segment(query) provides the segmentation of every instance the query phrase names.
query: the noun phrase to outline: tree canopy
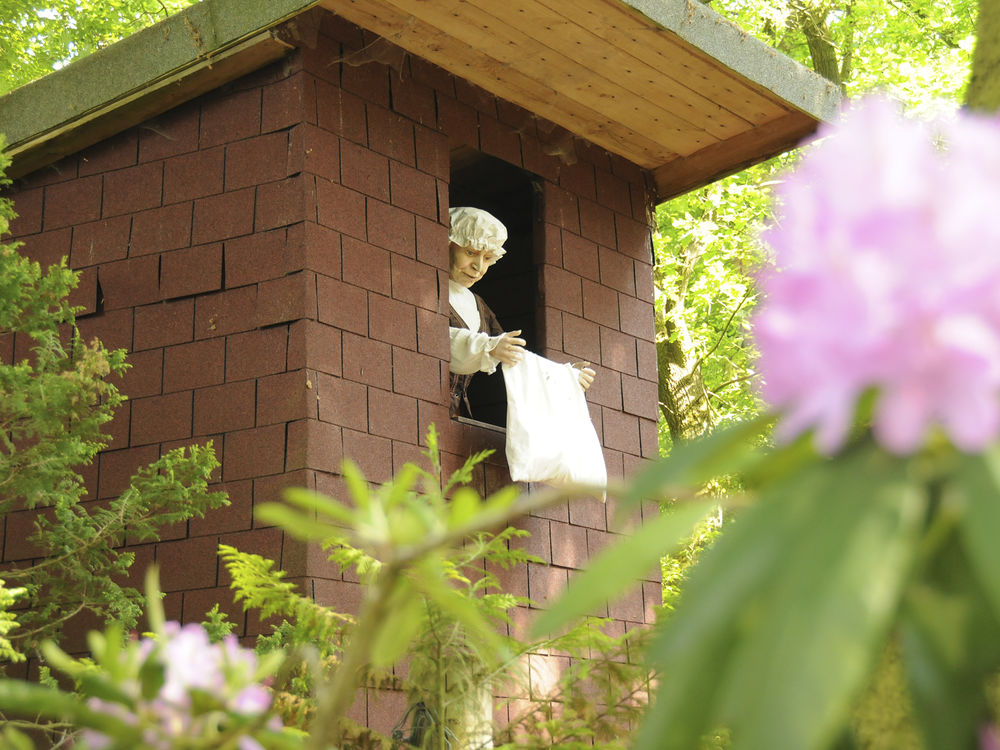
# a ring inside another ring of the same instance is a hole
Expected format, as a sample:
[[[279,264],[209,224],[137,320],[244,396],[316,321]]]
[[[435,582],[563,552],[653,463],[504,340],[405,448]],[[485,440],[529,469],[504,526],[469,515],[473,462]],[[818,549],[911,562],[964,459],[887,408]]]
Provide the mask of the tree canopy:
[[[191,4],[192,0],[57,0],[41,3],[24,0],[3,0],[0,13],[0,94],[29,82],[78,58],[110,44]]]
[[[673,441],[692,437],[715,425],[752,413],[756,408],[755,354],[748,338],[757,293],[752,274],[766,261],[755,235],[771,213],[771,189],[798,156],[791,152],[658,206],[655,238],[658,328],[661,389],[661,443],[665,451]],[[850,99],[876,90],[887,94],[914,111],[955,110],[965,95],[976,31],[976,2],[972,0],[711,0],[706,4],[744,29],[838,84]]]

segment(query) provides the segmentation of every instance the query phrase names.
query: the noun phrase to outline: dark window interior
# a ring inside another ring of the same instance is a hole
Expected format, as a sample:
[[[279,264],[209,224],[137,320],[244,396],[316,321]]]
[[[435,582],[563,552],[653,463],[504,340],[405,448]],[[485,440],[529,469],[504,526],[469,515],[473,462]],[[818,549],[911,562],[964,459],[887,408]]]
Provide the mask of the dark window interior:
[[[507,252],[472,289],[484,299],[507,331],[521,329],[529,350],[535,350],[537,345],[536,306],[538,291],[534,249],[536,230],[536,176],[503,161],[464,146],[451,150],[450,206],[474,206],[490,212],[503,222],[508,231]],[[491,375],[477,374],[471,382],[468,393],[474,420],[501,426],[506,425],[506,399],[501,370]]]

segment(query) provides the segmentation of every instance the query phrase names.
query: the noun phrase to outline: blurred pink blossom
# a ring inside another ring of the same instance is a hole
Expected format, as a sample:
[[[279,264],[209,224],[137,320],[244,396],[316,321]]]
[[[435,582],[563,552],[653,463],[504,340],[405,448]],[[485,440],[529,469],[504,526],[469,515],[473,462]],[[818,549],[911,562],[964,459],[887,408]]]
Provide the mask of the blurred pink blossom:
[[[133,646],[139,662],[155,661],[162,666],[165,681],[154,697],[143,697],[138,674],[123,680],[116,686],[132,700],[133,708],[92,697],[88,704],[95,710],[115,717],[143,729],[143,747],[152,750],[170,750],[175,747],[190,747],[194,739],[216,731],[226,712],[239,721],[266,717],[265,724],[270,730],[280,730],[282,725],[278,716],[267,716],[271,708],[272,696],[269,690],[257,681],[258,660],[255,653],[240,646],[235,636],[226,636],[221,643],[212,643],[202,625],[166,622],[160,639],[145,638]],[[79,735],[85,747],[95,750],[112,746],[113,739],[93,730],[85,730]],[[239,750],[261,750],[261,745],[247,733],[238,738]],[[200,708],[195,708],[194,693],[201,694]],[[133,662],[129,654],[122,652],[123,664]]]
[[[1000,750],[1000,737],[996,725],[989,724],[983,726],[980,731],[980,750]]]
[[[959,449],[977,452],[998,435],[1000,420],[1000,121],[965,113],[929,124],[904,118],[895,104],[873,97],[847,112],[840,123],[820,129],[819,138],[780,188],[778,215],[763,237],[774,253],[775,267],[760,276],[765,302],[754,320],[765,399],[784,413],[776,436],[786,440],[814,426],[819,449],[832,453],[845,441],[859,396],[871,387],[877,390],[872,427],[877,441],[892,452],[903,454],[919,449],[931,425],[939,425]]]

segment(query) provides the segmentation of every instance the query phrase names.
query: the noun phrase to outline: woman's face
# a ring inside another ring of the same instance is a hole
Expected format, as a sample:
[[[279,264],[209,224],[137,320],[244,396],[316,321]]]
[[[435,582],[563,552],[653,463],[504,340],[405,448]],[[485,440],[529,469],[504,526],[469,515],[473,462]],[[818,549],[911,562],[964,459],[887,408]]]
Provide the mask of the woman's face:
[[[492,264],[498,258],[489,251],[463,247],[451,242],[449,246],[450,254],[450,278],[462,286],[468,288],[480,280]]]

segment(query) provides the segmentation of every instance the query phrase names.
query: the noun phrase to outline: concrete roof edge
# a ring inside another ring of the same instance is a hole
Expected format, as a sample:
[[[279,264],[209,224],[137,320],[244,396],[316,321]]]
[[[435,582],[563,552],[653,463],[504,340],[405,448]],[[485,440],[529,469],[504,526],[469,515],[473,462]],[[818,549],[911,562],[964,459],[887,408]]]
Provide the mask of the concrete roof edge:
[[[790,104],[818,120],[829,121],[835,118],[843,97],[838,87],[828,80],[757,39],[697,0],[619,0],[625,4],[712,57],[735,72],[775,93]]]
[[[0,97],[0,134],[4,134],[6,147],[10,147],[71,122],[94,110],[219,53],[318,4],[318,0],[204,0],[160,22]]]

